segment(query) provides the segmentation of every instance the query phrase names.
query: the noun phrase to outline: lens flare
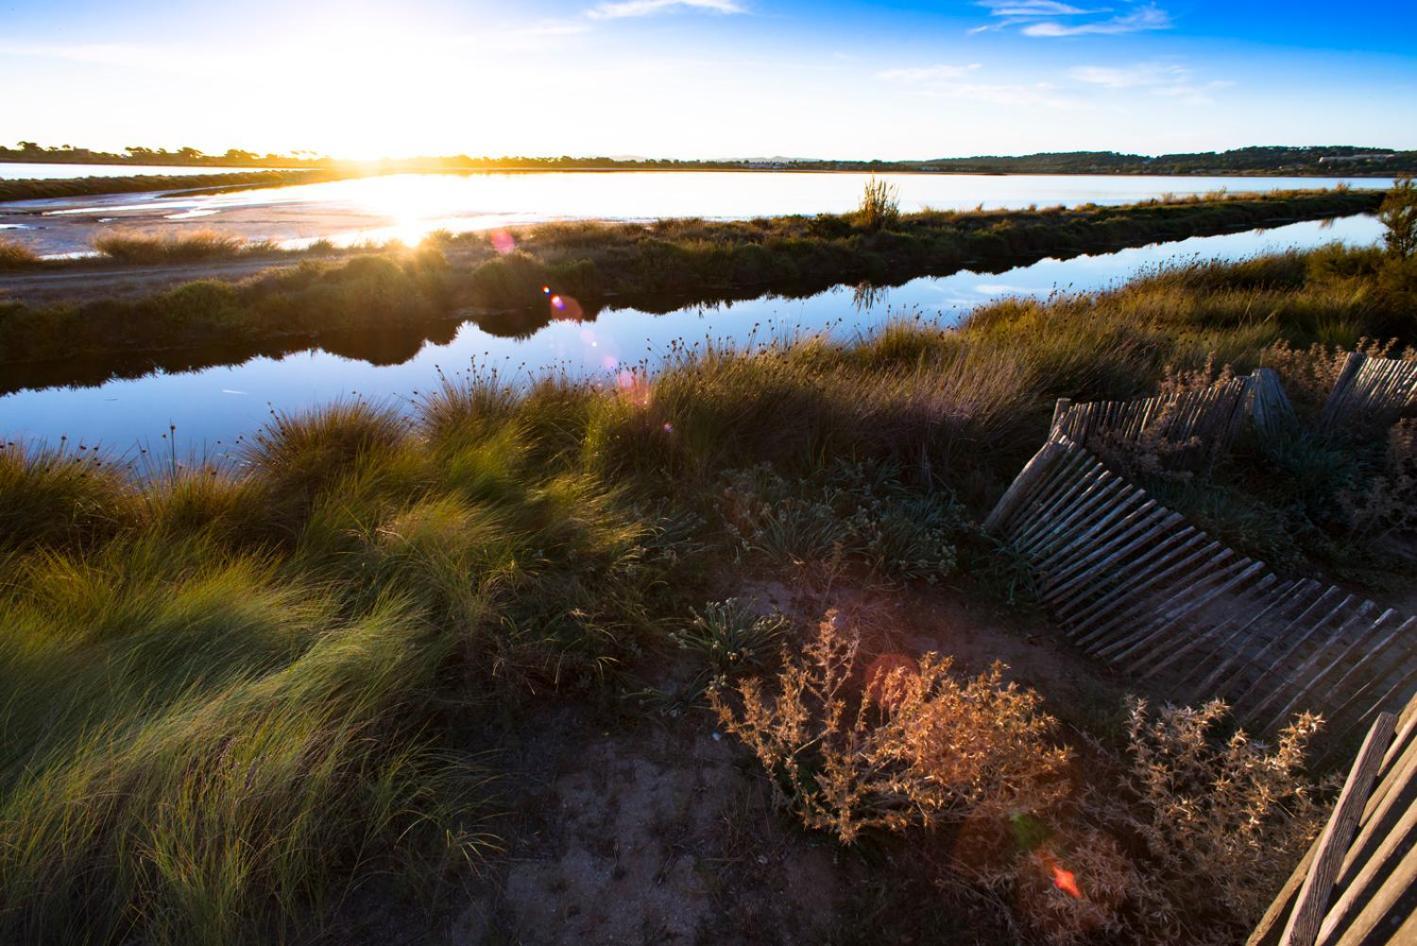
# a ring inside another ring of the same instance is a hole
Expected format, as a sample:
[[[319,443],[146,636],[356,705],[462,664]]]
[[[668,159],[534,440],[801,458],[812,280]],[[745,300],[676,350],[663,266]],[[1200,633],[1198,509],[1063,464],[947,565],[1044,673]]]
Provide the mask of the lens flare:
[[[491,231],[489,239],[494,249],[498,254],[503,255],[511,253],[516,247],[516,242],[511,233],[503,229]]]

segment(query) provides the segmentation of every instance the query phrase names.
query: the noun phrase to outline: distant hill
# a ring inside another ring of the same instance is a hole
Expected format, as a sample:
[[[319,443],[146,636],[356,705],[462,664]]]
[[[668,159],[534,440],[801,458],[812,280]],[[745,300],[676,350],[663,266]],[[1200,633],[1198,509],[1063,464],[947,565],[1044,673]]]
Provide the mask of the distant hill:
[[[1284,147],[1246,147],[1222,152],[1181,153],[1152,156],[1111,152],[1083,152],[1041,153],[1023,156],[986,156],[963,158],[943,158],[922,162],[922,167],[941,171],[981,173],[1150,174],[1215,174],[1386,175],[1417,170],[1417,151],[1400,151],[1374,147],[1332,146]]]
[[[318,168],[351,174],[409,171],[587,170],[777,170],[1016,174],[1274,175],[1287,176],[1386,176],[1417,173],[1417,152],[1359,146],[1249,147],[1229,151],[1149,155],[1099,151],[1044,153],[1019,156],[984,156],[902,161],[871,161],[776,157],[747,157],[705,160],[658,159],[627,156],[500,157],[457,155],[394,159],[376,162],[348,162],[307,151],[260,155],[234,148],[220,155],[208,155],[191,146],[175,150],[130,147],[120,154],[67,146],[44,147],[32,142],[20,142],[16,148],[0,148],[0,162],[288,168]]]

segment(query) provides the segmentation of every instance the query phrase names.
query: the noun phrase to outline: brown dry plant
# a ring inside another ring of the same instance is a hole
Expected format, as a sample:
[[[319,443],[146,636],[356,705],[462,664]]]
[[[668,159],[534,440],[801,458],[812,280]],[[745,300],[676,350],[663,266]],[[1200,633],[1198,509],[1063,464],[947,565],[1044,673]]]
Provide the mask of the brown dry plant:
[[[1062,772],[1070,753],[1052,742],[1057,721],[1041,711],[1039,694],[1002,681],[1002,664],[963,682],[951,673],[952,660],[930,653],[863,683],[855,672],[861,637],[843,628],[835,610],[819,623],[818,634],[795,655],[786,653],[772,694],[759,677],[741,681],[732,695],[716,689],[708,696],[723,728],[749,746],[772,778],[779,801],[793,809],[807,828],[831,832],[848,845],[868,828],[900,832],[908,828],[1049,809],[1068,793]]]
[[[1241,729],[1222,742],[1213,737],[1228,713],[1226,704],[1216,699],[1198,708],[1165,706],[1153,714],[1144,699],[1129,699],[1127,791],[1136,801],[1106,813],[1139,835],[1149,852],[1149,885],[1164,888],[1178,913],[1200,903],[1213,903],[1242,927],[1255,922],[1322,826],[1328,810],[1320,800],[1325,786],[1312,784],[1304,769],[1307,745],[1322,723],[1317,717],[1303,713],[1279,733],[1273,747],[1250,739]]]

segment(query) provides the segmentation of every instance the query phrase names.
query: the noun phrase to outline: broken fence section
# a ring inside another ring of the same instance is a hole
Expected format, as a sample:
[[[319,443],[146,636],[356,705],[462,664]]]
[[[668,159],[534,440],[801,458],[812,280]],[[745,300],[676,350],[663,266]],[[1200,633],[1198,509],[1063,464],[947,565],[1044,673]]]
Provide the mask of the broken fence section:
[[[1385,711],[1376,716],[1352,766],[1329,821],[1249,938],[1247,946],[1394,946],[1417,943],[1417,700],[1412,700],[1397,718]]]
[[[1379,711],[1404,704],[1417,685],[1417,620],[1312,580],[1280,580],[1264,564],[1229,549],[1103,465],[1092,453],[1057,431],[1018,476],[985,522],[985,527],[1010,543],[1024,556],[1039,579],[1042,599],[1078,647],[1127,673],[1154,682],[1176,702],[1196,703],[1219,696],[1231,704],[1235,715],[1252,733],[1273,735],[1299,711],[1321,712],[1328,722],[1320,738],[1334,750],[1362,731]]]
[[[1384,427],[1391,425],[1404,413],[1417,407],[1417,361],[1369,357],[1357,351],[1349,354],[1321,414],[1320,425],[1326,432],[1345,425]]]
[[[1061,398],[1055,408],[1052,431],[1084,446],[1096,446],[1101,440],[1112,444],[1151,445],[1166,449],[1173,465],[1198,466],[1212,461],[1235,441],[1250,420],[1261,435],[1271,437],[1291,433],[1297,426],[1294,411],[1274,371],[1263,367],[1246,376],[1228,379],[1203,390],[1158,395],[1134,400],[1075,403]]]

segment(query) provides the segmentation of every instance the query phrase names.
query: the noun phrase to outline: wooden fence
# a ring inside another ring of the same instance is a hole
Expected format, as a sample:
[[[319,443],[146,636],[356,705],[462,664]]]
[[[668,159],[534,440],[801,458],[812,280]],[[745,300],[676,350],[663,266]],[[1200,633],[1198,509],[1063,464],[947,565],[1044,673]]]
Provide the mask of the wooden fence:
[[[1417,621],[1313,580],[1281,580],[1263,564],[1227,548],[1106,467],[1092,453],[1057,430],[1015,479],[984,525],[1011,544],[1027,559],[1040,581],[1043,602],[1082,650],[1155,685],[1173,701],[1196,703],[1219,695],[1252,733],[1272,735],[1298,711],[1309,710],[1325,715],[1324,745],[1337,749],[1362,730],[1380,710],[1404,704],[1417,684]]]
[[[1159,395],[1134,400],[1075,403],[1068,399],[1058,400],[1051,429],[1076,443],[1093,448],[1110,444],[1164,451],[1170,466],[1195,467],[1214,460],[1252,422],[1261,436],[1276,437],[1291,433],[1297,426],[1294,411],[1275,373],[1262,367],[1250,375],[1229,379],[1202,390]]]
[[[1380,428],[1389,426],[1405,412],[1417,408],[1417,361],[1369,357],[1361,353],[1355,352],[1349,354],[1332,391],[1324,406],[1320,420],[1321,429],[1328,430],[1355,424]]]
[[[1328,822],[1248,940],[1247,946],[1400,946],[1417,943],[1417,700],[1412,700],[1397,718],[1386,711],[1375,716]]]

